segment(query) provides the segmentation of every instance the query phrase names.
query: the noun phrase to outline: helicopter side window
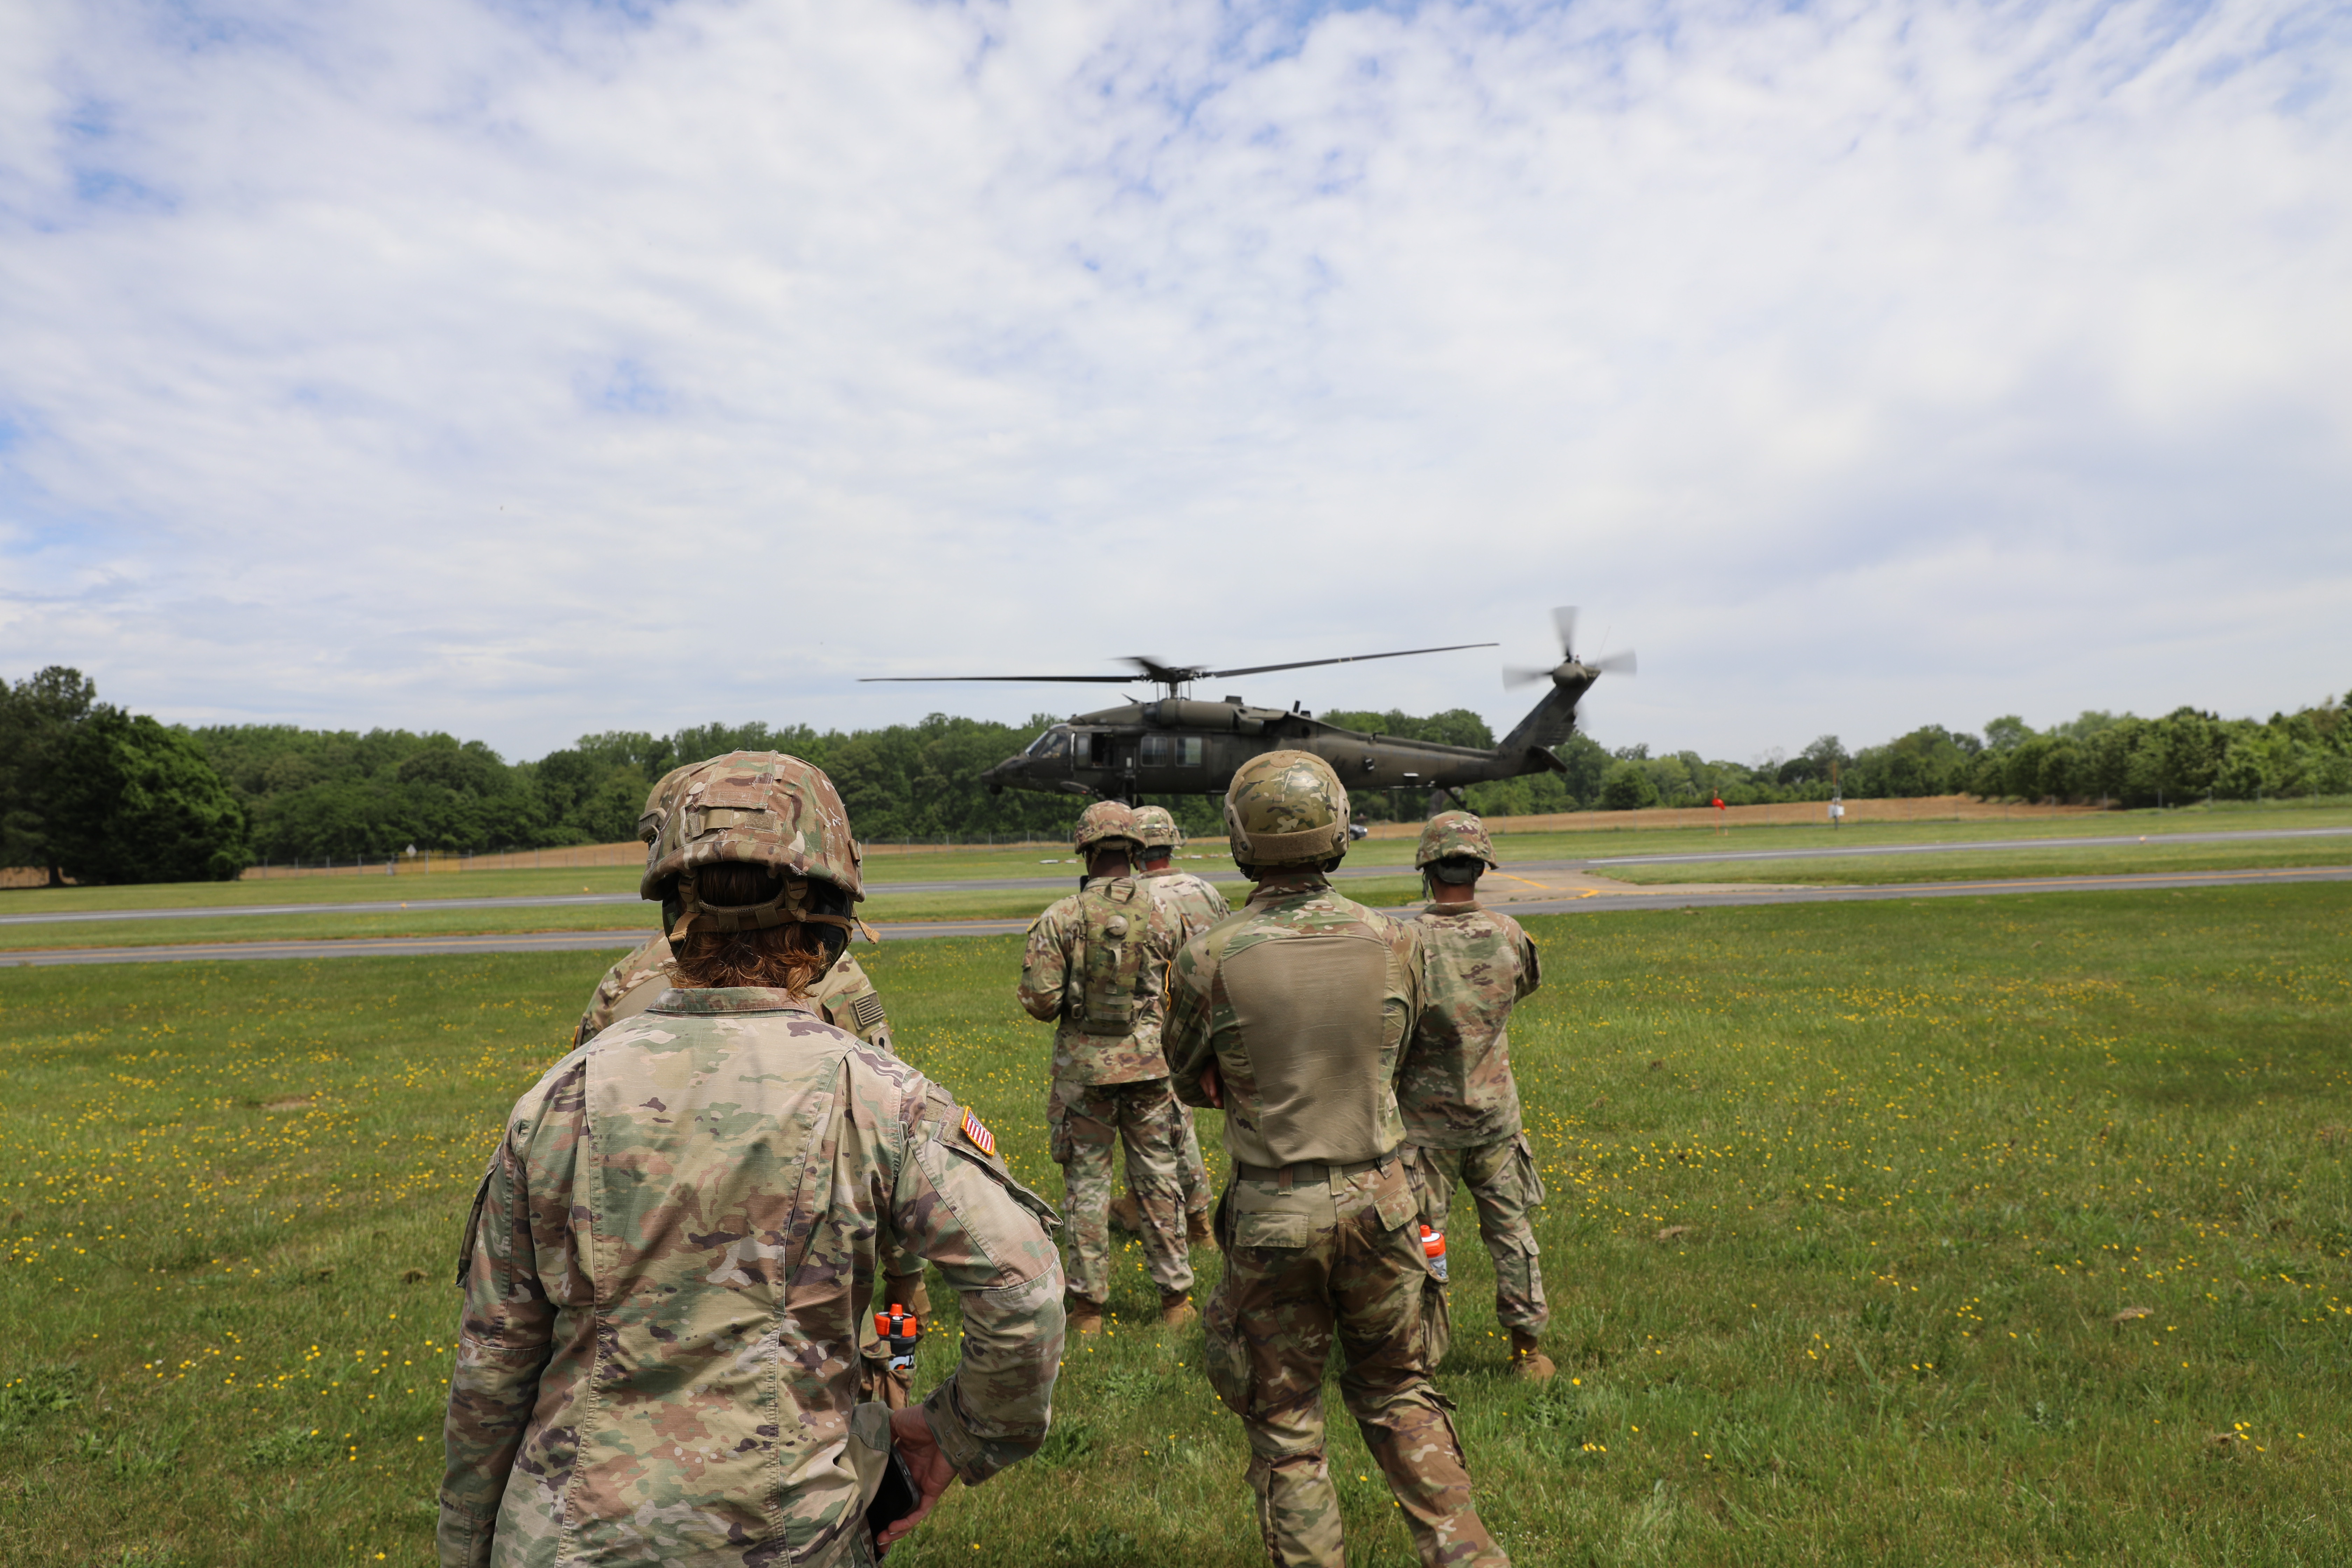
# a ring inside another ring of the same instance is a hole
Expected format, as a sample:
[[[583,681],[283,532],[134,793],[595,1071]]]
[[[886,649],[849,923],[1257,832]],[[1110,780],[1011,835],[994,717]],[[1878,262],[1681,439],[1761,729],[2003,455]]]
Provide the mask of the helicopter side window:
[[[1071,752],[1074,765],[1082,767],[1095,765],[1096,762],[1094,743],[1096,737],[1090,733],[1076,732],[1070,736]]]
[[[1187,767],[1201,767],[1203,763],[1203,739],[1197,736],[1177,737],[1177,765]]]
[[[1171,752],[1171,737],[1157,734],[1144,736],[1140,742],[1140,765],[1147,767],[1169,766]]]

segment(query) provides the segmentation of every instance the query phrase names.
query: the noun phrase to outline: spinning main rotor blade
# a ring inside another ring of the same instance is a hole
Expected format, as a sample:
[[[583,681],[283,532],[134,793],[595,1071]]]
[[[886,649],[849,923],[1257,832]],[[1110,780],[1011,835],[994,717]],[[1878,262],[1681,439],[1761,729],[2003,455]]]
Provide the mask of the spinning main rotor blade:
[[[1311,667],[1414,656],[1438,652],[1500,646],[1493,641],[1475,644],[1458,645],[1358,656],[1350,656],[1218,670],[1202,670],[1194,672],[1195,679],[1216,679]]]
[[[1134,675],[1035,675],[1030,676],[929,677],[860,678],[860,683],[892,682],[1044,682],[1065,683],[1072,682],[1129,684],[1144,678]]]
[[[1142,679],[1171,685],[1199,679],[1223,678],[1312,667],[1498,646],[1491,642],[1355,656],[1348,656],[1215,670],[1192,667],[1174,667],[1138,656],[1130,658],[1139,668],[1138,673],[1122,675],[1070,675],[860,678],[862,682],[1037,682],[1129,684]]]

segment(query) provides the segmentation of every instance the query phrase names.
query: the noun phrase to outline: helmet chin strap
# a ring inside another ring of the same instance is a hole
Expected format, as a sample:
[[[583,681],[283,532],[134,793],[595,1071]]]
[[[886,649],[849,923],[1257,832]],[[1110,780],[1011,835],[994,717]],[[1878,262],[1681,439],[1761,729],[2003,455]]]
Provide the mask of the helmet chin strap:
[[[681,941],[696,929],[725,932],[776,928],[794,923],[833,926],[847,932],[863,931],[869,942],[878,943],[879,939],[861,919],[815,911],[810,908],[811,879],[787,876],[778,898],[760,904],[728,906],[704,904],[699,897],[696,872],[681,872],[675,884],[682,913],[667,933],[672,943]]]

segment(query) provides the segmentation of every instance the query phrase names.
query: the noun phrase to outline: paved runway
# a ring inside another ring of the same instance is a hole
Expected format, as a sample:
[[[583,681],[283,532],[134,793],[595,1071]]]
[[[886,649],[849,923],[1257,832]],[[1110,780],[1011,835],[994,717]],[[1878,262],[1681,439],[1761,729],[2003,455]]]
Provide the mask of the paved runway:
[[[2127,836],[2078,837],[1806,847],[1762,850],[1717,850],[1529,861],[1509,860],[1507,838],[1501,847],[1508,871],[1515,873],[1570,873],[1606,867],[1928,854],[1961,851],[2109,847],[2139,844],[2208,844],[2352,836],[2352,826]],[[311,914],[383,913],[396,900],[0,914],[0,926]],[[868,896],[1075,889],[1078,880],[1075,865],[1059,875],[868,883]],[[633,892],[410,899],[408,908],[443,910],[638,905],[641,901]],[[1411,876],[1410,865],[1342,867],[1335,875],[1341,879]],[[1180,866],[1213,879],[1233,879],[1238,873],[1221,857]]]
[[[1590,893],[1566,898],[1541,896],[1497,900],[1513,914],[1594,913],[1783,904],[1902,900],[2105,891],[2184,890],[2203,888],[2284,883],[2352,882],[2352,866],[2238,871],[2195,871],[1997,879],[1860,887],[1665,889],[1627,893]],[[268,959],[296,960],[361,956],[446,956],[482,953],[624,950],[643,940],[649,929],[614,931],[214,943],[162,946],[38,950],[0,956],[0,967]],[[1025,921],[984,920],[889,923],[879,927],[885,941],[1014,933],[1025,929]]]

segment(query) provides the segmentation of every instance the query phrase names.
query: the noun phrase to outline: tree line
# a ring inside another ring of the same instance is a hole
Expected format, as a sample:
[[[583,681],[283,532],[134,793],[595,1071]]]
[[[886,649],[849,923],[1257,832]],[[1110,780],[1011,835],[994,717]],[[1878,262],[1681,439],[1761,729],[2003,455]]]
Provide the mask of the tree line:
[[[737,749],[785,751],[817,763],[833,777],[862,836],[874,842],[1055,838],[1068,832],[1083,801],[1013,790],[992,797],[976,779],[1057,719],[1041,714],[1020,727],[935,713],[918,723],[850,731],[711,722],[661,735],[628,731],[593,734],[532,761],[509,763],[486,744],[441,732],[321,731],[282,725],[172,726],[104,704],[80,671],[57,666],[0,689],[0,866],[46,868],[53,883],[231,879],[250,864],[376,860],[414,849],[477,852],[627,840],[651,784],[672,766]],[[1855,753],[1824,735],[1791,757],[1778,752],[1744,763],[1633,745],[1610,750],[1580,732],[1557,750],[1567,770],[1472,786],[1471,807],[1489,816],[1726,802],[1732,805],[1967,793],[1987,798],[2107,802],[2130,807],[2217,798],[2352,795],[2352,725],[2333,700],[2265,721],[2228,720],[2185,707],[2155,720],[2093,711],[2042,732],[2008,715],[1973,734],[1929,725]],[[1482,748],[1496,743],[1486,721],[1465,709],[1433,714],[1329,712],[1325,720],[1352,729]],[[1421,795],[1364,795],[1355,804],[1365,820],[1413,819],[1429,808]],[[1166,802],[1190,833],[1221,832],[1215,802],[1192,795]]]

